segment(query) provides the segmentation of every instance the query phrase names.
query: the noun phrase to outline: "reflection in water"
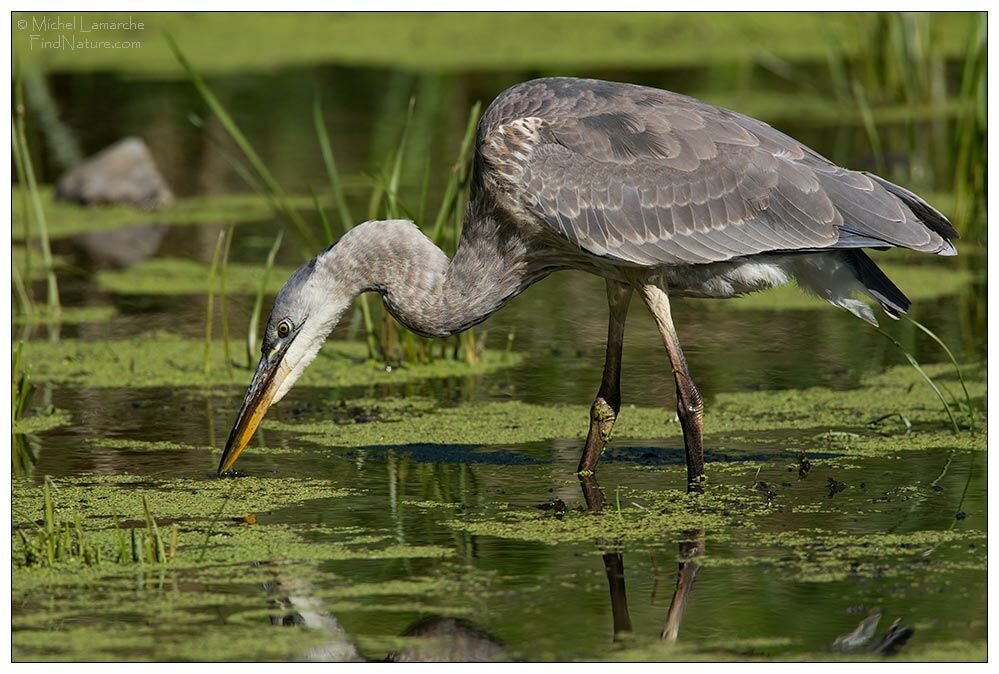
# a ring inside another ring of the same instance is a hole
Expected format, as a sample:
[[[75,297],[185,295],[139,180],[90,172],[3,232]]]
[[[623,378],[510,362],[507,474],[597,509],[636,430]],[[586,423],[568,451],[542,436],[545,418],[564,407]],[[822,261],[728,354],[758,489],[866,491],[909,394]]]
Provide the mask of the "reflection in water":
[[[401,636],[420,640],[419,645],[397,651],[389,655],[387,660],[391,662],[495,662],[509,660],[504,645],[493,636],[465,619],[437,616],[432,616],[420,620],[405,630]]]
[[[11,452],[12,458],[12,472],[14,476],[19,477],[30,476],[37,461],[37,452],[30,442],[27,435],[19,433],[12,433],[12,448]]]
[[[328,640],[304,654],[303,659],[310,661],[329,662],[362,662],[366,660],[357,649],[353,641],[342,627],[336,617],[324,609],[320,600],[315,597],[315,592],[308,583],[292,578],[279,577],[264,588],[273,593],[287,592],[286,595],[272,601],[272,608],[288,611],[283,616],[272,615],[271,624],[277,626],[298,626],[323,632],[328,636]]]
[[[494,636],[468,620],[446,616],[435,615],[422,618],[398,635],[407,640],[407,646],[394,650],[385,659],[390,662],[473,662],[506,661],[510,658],[503,643]],[[268,591],[280,597],[272,601],[272,607],[282,612],[271,617],[271,624],[278,626],[295,626],[324,632],[329,637],[322,645],[312,648],[301,656],[304,660],[328,662],[361,662],[374,660],[361,653],[356,644],[334,615],[325,610],[315,590],[308,584],[298,579],[278,577],[266,586]],[[660,638],[671,643],[677,639],[690,592],[700,567],[698,557],[703,553],[705,532],[701,529],[684,533],[684,540],[679,543],[679,564],[676,587],[666,615]],[[620,641],[633,631],[626,590],[623,553],[614,549],[620,547],[620,541],[602,540],[597,544],[608,550],[602,556],[610,597],[613,625],[613,641]],[[588,511],[595,514],[603,512],[605,496],[594,476],[589,474],[578,476]]]
[[[665,641],[672,642],[676,641],[687,603],[687,599],[700,568],[700,563],[697,557],[703,553],[705,535],[704,528],[699,530],[685,532],[685,536],[693,540],[682,541],[679,545],[679,564],[676,588],[668,610],[661,637]]]
[[[109,268],[125,268],[150,258],[158,252],[161,244],[169,229],[167,224],[149,224],[110,230],[99,230],[78,235],[69,240],[77,259],[77,264],[87,270],[93,270]]]
[[[619,641],[623,634],[632,632],[632,625],[627,603],[624,574],[623,557],[621,552],[605,553],[603,559],[609,587],[612,607],[614,641]]]
[[[676,587],[667,612],[661,635],[662,641],[673,642],[677,640],[688,598],[700,568],[699,557],[705,550],[705,529],[684,531],[684,540],[679,543],[679,564]],[[607,552],[602,556],[609,587],[613,619],[614,641],[620,640],[621,636],[632,631],[632,625],[626,597],[623,556],[622,552]],[[601,513],[606,499],[594,475],[581,473],[578,477],[588,511],[595,513]],[[600,541],[601,547],[619,547],[619,542]],[[688,491],[702,491],[701,485],[688,482]]]
[[[407,645],[392,652],[385,659],[389,662],[497,662],[510,660],[503,644],[494,636],[465,619],[434,615],[419,620],[404,630],[399,636],[407,640]],[[362,654],[351,637],[333,614],[326,611],[311,585],[297,579],[279,577],[265,587],[269,592],[279,594],[279,598],[272,601],[272,607],[285,613],[271,616],[271,624],[277,626],[291,626],[320,631],[328,635],[328,640],[304,653],[300,659],[312,662],[370,662],[377,661]]]
[[[882,615],[881,608],[874,608],[869,613],[853,630],[837,637],[832,643],[832,651],[849,652],[859,651],[873,638]],[[902,626],[902,618],[896,618],[883,635],[866,649],[867,652],[885,655],[894,655],[904,646],[915,631],[911,626]]]

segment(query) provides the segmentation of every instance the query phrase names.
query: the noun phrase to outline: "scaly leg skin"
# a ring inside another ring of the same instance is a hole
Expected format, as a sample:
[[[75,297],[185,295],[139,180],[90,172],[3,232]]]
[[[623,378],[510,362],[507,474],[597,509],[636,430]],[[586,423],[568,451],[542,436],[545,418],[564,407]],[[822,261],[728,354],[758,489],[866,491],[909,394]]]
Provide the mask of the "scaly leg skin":
[[[629,305],[633,290],[630,285],[607,279],[607,289],[609,309],[609,316],[605,363],[600,387],[590,410],[590,427],[578,469],[579,474],[592,474],[609,439],[620,408],[620,379],[622,348],[625,322]]]
[[[588,511],[592,513],[598,513],[602,512],[605,502],[605,496],[596,479],[592,473],[581,473],[577,475]]]
[[[688,477],[688,488],[692,488],[703,480],[704,467],[703,448],[703,400],[690,375],[672,320],[669,300],[666,292],[657,285],[647,282],[638,284],[639,291],[654,316],[671,364],[676,383],[677,397],[677,411],[683,433]]]

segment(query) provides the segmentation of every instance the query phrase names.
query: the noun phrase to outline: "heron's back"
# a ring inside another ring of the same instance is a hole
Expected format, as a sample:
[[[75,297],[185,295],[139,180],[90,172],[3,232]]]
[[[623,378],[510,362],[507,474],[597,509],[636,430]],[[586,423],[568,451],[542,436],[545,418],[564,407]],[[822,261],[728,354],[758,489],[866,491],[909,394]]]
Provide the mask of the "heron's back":
[[[913,193],[871,174],[844,169],[760,121],[672,92],[628,84],[568,78],[550,78],[524,82],[505,91],[489,106],[478,126],[473,198],[495,201],[519,224],[537,224],[564,238],[582,252],[617,263],[645,266],[704,264],[768,253],[901,246],[932,253],[953,254],[949,239],[958,235],[945,217]]]

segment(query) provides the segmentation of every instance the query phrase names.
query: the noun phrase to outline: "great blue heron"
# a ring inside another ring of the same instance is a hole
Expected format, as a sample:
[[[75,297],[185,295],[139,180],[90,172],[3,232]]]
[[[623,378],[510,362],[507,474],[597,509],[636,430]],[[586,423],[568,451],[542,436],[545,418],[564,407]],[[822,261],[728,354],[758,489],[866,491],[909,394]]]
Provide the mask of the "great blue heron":
[[[678,415],[684,437],[688,481],[703,475],[702,399],[690,376],[671,316],[669,296],[727,298],[795,281],[799,286],[871,323],[878,324],[869,306],[852,296],[856,290],[875,299],[892,318],[906,311],[910,302],[861,249],[899,247],[953,256],[957,233],[944,216],[913,193],[875,175],[842,168],[763,122],[678,94],[647,87],[588,79],[546,78],[519,84],[498,95],[478,123],[470,195],[459,246],[452,261],[410,221],[368,221],[349,230],[341,239],[298,269],[277,295],[263,338],[262,355],[223,452],[219,472],[229,471],[268,409],[289,391],[356,296],[368,290],[380,293],[389,312],[410,330],[426,336],[447,337],[482,322],[527,287],[558,269],[579,269],[606,278],[610,315],[603,377],[590,414],[590,426],[579,466],[580,473],[593,472],[619,412],[621,351],[625,318],[632,293],[637,290],[655,318],[675,378]]]

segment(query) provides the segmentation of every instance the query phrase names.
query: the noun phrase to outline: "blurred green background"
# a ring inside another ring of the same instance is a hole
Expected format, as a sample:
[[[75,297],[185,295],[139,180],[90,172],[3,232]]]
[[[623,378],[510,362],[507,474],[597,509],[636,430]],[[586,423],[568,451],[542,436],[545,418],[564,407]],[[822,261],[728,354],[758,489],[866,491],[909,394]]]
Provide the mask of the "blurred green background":
[[[315,96],[321,93],[342,171],[359,176],[383,163],[402,126],[410,96],[417,97],[415,142],[421,151],[408,153],[407,178],[416,185],[428,153],[437,178],[454,154],[468,109],[476,99],[486,104],[506,86],[535,76],[572,75],[622,80],[666,88],[761,118],[853,168],[878,169],[955,214],[960,230],[976,226],[983,196],[985,114],[985,14],[772,13],[360,13],[356,14],[260,13],[13,14],[15,63],[25,74],[35,137],[44,135],[43,175],[50,179],[75,160],[129,133],[144,137],[180,194],[208,193],[241,187],[229,172],[216,170],[208,138],[219,129],[200,130],[188,123],[188,114],[207,112],[167,46],[165,32],[173,36],[195,68],[203,74],[288,191],[301,191],[323,175],[313,132],[307,122]],[[119,48],[69,47],[59,39],[68,34],[79,40],[116,42]],[[80,23],[80,30],[52,30],[56,21]],[[110,20],[143,28],[102,30]]]

